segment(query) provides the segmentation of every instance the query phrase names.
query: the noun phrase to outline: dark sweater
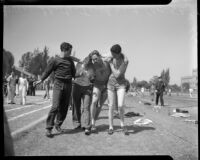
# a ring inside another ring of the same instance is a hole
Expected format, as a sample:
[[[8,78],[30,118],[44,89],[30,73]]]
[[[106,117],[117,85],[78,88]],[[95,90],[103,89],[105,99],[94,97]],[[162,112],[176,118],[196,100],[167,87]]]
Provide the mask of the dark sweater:
[[[165,90],[165,85],[163,81],[158,81],[156,85],[156,89],[158,92],[159,93],[166,91]]]
[[[62,58],[58,57],[56,57],[51,61],[50,61],[46,69],[41,78],[42,82],[43,81],[54,71],[54,75],[55,79],[58,79],[64,81],[71,81],[73,77],[74,79],[75,77],[75,72],[76,74],[75,66],[73,60],[69,57]]]

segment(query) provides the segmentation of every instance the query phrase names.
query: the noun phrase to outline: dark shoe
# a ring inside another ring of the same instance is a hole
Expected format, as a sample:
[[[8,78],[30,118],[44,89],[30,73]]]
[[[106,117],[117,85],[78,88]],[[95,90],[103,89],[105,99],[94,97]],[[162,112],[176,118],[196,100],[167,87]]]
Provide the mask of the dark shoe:
[[[55,129],[56,129],[58,133],[61,133],[65,131],[58,126],[56,126]]]
[[[129,133],[126,127],[121,127],[122,129],[122,133],[123,131],[124,135],[129,135]]]
[[[90,135],[90,130],[89,129],[85,129],[85,135]]]
[[[46,136],[50,138],[51,138],[55,135],[52,134],[52,130],[47,130],[46,132]]]
[[[112,135],[114,133],[113,129],[109,129],[108,132],[109,135]]]
[[[93,133],[97,133],[97,128],[94,126],[91,127],[91,132]]]
[[[81,125],[78,126],[73,129],[77,130],[75,129],[81,129]]]

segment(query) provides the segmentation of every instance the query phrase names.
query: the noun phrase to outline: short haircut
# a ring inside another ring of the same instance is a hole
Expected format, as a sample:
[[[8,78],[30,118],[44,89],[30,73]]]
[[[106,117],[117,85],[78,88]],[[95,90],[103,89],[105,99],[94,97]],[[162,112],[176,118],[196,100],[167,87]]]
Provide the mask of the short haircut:
[[[113,45],[110,49],[110,51],[114,53],[119,54],[121,53],[121,46],[118,44]]]
[[[72,50],[72,45],[70,43],[64,42],[60,45],[60,48],[62,52],[69,51],[71,48]]]

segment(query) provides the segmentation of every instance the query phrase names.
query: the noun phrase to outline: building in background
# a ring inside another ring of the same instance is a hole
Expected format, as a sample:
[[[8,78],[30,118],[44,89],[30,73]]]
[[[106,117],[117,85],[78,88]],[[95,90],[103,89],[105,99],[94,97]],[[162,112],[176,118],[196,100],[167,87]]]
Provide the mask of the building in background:
[[[195,91],[197,91],[198,87],[198,70],[197,69],[193,69],[192,74],[192,76],[187,76],[181,77],[181,86],[185,83],[189,83],[189,87],[193,89]]]

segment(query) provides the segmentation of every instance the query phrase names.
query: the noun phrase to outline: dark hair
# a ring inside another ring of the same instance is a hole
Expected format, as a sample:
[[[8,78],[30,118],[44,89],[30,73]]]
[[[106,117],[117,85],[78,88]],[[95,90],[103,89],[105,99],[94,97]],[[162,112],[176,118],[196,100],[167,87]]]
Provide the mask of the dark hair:
[[[96,56],[101,57],[100,53],[98,52],[100,51],[95,50],[93,51],[89,54],[89,56],[91,59],[93,55],[98,55]]]
[[[92,66],[93,65],[92,62],[91,58],[88,56],[84,58],[83,63],[84,63],[86,68],[88,68]]]
[[[118,44],[116,44],[112,46],[110,50],[110,51],[114,53],[119,54],[121,53],[121,46]]]
[[[64,42],[60,45],[61,52],[62,51],[67,51],[71,49],[72,49],[72,45],[70,43]]]

